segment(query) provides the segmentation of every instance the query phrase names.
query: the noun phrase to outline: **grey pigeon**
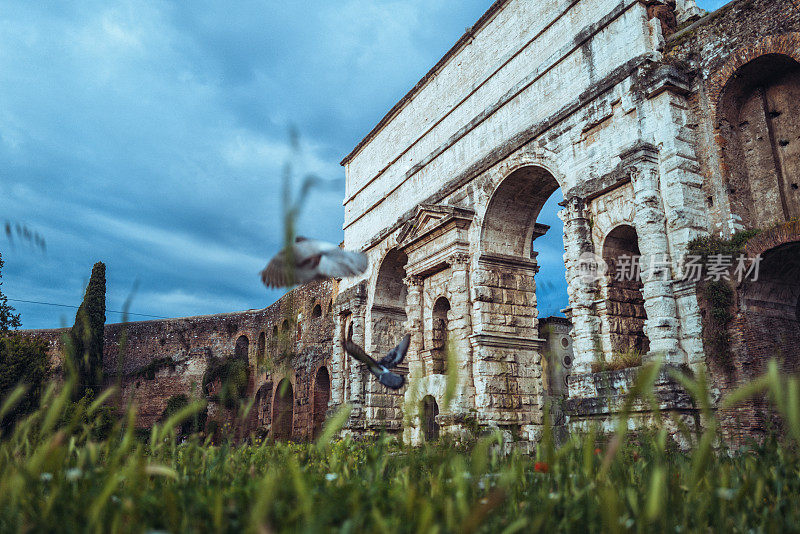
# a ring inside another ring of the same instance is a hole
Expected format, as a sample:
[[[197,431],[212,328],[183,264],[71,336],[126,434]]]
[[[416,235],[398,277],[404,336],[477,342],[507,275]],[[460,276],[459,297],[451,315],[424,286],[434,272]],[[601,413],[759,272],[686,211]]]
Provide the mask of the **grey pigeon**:
[[[402,362],[408,350],[410,343],[410,335],[406,334],[401,340],[398,345],[391,349],[387,355],[378,362],[371,357],[358,345],[348,338],[344,342],[344,347],[347,353],[359,361],[365,364],[369,370],[377,377],[379,382],[385,386],[392,389],[400,389],[405,383],[404,377],[388,370]]]
[[[281,250],[267,265],[261,272],[262,282],[268,287],[284,287],[327,278],[342,278],[361,274],[367,269],[368,263],[367,256],[359,252],[346,251],[331,243],[301,237],[297,237],[294,244]]]

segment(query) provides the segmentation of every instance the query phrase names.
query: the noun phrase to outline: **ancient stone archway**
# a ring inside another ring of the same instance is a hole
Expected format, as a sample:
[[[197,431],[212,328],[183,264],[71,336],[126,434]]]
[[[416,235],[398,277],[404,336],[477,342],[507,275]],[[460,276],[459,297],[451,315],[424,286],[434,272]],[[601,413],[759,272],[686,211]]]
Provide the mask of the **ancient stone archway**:
[[[324,424],[331,391],[330,377],[327,368],[323,366],[317,371],[314,382],[313,405],[312,421],[313,419],[312,435],[315,439],[320,433]]]
[[[235,358],[240,359],[244,361],[248,361],[249,343],[249,338],[245,335],[241,335],[237,340],[235,346],[235,353],[234,351]]]
[[[273,388],[273,383],[270,380],[261,386],[257,392],[255,401],[257,413],[257,426],[261,426],[267,424],[268,420],[271,416],[271,408]]]
[[[451,308],[450,303],[446,297],[439,297],[435,302],[432,312],[431,351],[431,364],[432,372],[436,374],[447,374],[447,358],[449,327],[448,314]]]
[[[438,404],[432,395],[426,395],[421,402],[421,424],[425,441],[430,442],[438,440],[439,436],[439,425],[436,421],[436,417],[439,413]]]
[[[718,126],[724,142],[723,149],[732,209],[742,217],[745,226],[763,228],[777,222],[800,216],[800,123],[800,108],[796,104],[800,99],[800,63],[791,57],[781,54],[767,54],[756,58],[738,68],[723,89],[718,106]]]
[[[537,223],[537,218],[546,202],[560,187],[554,176],[542,167],[526,166],[513,171],[499,183],[487,206],[481,227],[480,254],[474,278],[477,318],[481,325],[481,332],[473,337],[476,349],[475,384],[477,392],[483,399],[482,415],[487,419],[507,420],[512,418],[524,425],[531,424],[538,418],[543,403],[540,358],[543,347],[538,333],[535,276],[539,269],[533,244],[535,239],[545,234],[550,227]]]
[[[643,286],[638,265],[640,257],[637,232],[632,226],[623,224],[616,227],[608,233],[603,243],[602,256],[608,268],[604,281],[605,310],[601,313],[603,333],[608,345],[603,351],[613,356],[621,354],[629,355],[634,352],[644,355],[649,351],[649,341],[644,332],[644,326],[647,318],[642,293]]]
[[[280,381],[275,389],[272,414],[272,437],[276,440],[288,440],[292,438],[293,432],[293,408],[294,402],[293,389],[290,381],[284,378]]]

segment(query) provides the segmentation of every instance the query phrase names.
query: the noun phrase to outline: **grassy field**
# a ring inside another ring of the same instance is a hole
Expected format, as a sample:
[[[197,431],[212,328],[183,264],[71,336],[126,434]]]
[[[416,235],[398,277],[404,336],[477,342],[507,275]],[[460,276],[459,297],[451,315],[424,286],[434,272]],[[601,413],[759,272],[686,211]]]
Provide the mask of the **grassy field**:
[[[707,421],[702,434],[684,428],[691,450],[679,452],[662,427],[631,437],[622,423],[614,436],[576,435],[557,448],[547,427],[534,456],[523,455],[502,444],[499,434],[487,433],[467,447],[445,442],[412,449],[384,435],[362,442],[334,439],[349,413],[344,408],[331,420],[317,443],[212,444],[196,438],[176,439],[174,429],[201,406],[190,406],[153,430],[148,439],[136,438],[133,409],[115,422],[106,439],[97,438],[105,398],[101,396],[92,404],[69,408],[68,392],[50,388],[39,410],[19,423],[0,443],[0,532],[32,531],[301,532],[556,532],[783,532],[800,530],[800,398],[797,380],[781,377],[774,366],[766,376],[722,402],[727,406],[765,390],[773,399],[786,424],[782,438],[731,452],[721,446],[702,376],[683,382],[697,399]],[[657,367],[645,367],[630,395],[645,400]],[[2,414],[14,404],[14,394],[3,401]]]

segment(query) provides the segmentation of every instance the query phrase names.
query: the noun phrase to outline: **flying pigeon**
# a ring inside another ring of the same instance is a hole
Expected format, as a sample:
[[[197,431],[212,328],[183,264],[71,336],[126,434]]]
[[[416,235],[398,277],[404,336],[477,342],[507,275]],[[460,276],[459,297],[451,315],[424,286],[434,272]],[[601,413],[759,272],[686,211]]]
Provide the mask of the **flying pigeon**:
[[[262,282],[268,287],[283,287],[297,284],[301,284],[314,280],[330,278],[341,278],[361,274],[366,270],[368,263],[367,256],[359,252],[346,251],[331,243],[304,238],[298,236],[292,246],[284,248],[273,258],[261,272]]]
[[[392,389],[400,389],[404,383],[404,377],[388,370],[402,362],[408,350],[410,343],[410,335],[406,334],[396,346],[390,350],[388,354],[378,362],[371,357],[358,345],[349,339],[345,339],[344,346],[346,352],[359,361],[365,364],[372,373],[377,377],[379,382],[385,386]]]

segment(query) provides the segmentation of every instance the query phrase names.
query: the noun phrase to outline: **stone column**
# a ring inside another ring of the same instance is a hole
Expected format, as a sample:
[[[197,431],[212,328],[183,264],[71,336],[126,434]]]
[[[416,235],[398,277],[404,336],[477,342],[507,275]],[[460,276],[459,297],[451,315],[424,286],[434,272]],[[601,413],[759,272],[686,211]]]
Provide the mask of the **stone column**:
[[[424,372],[421,355],[423,348],[423,315],[424,311],[423,300],[423,276],[409,275],[403,280],[407,287],[406,308],[406,320],[404,328],[411,335],[409,349],[405,359],[409,368],[408,381],[410,385],[406,388],[403,405],[403,438],[406,443],[419,443],[419,417],[417,411],[418,399],[414,398],[418,393],[412,384],[423,378]]]
[[[584,200],[578,197],[567,199],[565,208],[558,213],[564,224],[564,240],[565,252],[564,256],[573,327],[572,331],[574,354],[573,366],[575,374],[588,373],[600,347],[599,328],[599,320],[595,308],[595,301],[598,296],[598,278],[603,274],[592,270],[597,268],[597,259],[593,254],[594,250],[591,235],[591,230]]]
[[[470,295],[470,279],[469,275],[470,257],[467,253],[455,253],[449,260],[452,276],[448,285],[450,290],[451,318],[449,327],[458,364],[456,369],[449,369],[448,372],[458,372],[458,389],[450,411],[466,411],[471,407],[475,392],[472,370],[473,362],[470,338],[472,334],[471,316],[472,306]]]
[[[644,306],[647,314],[645,325],[645,331],[650,343],[648,358],[664,357],[666,363],[683,363],[684,359],[679,344],[678,320],[677,307],[672,288],[673,283],[672,270],[666,226],[666,219],[660,191],[660,177],[658,169],[655,165],[645,165],[640,163],[630,168],[631,179],[634,191],[634,222],[639,239],[640,257],[640,268],[643,285]]]

